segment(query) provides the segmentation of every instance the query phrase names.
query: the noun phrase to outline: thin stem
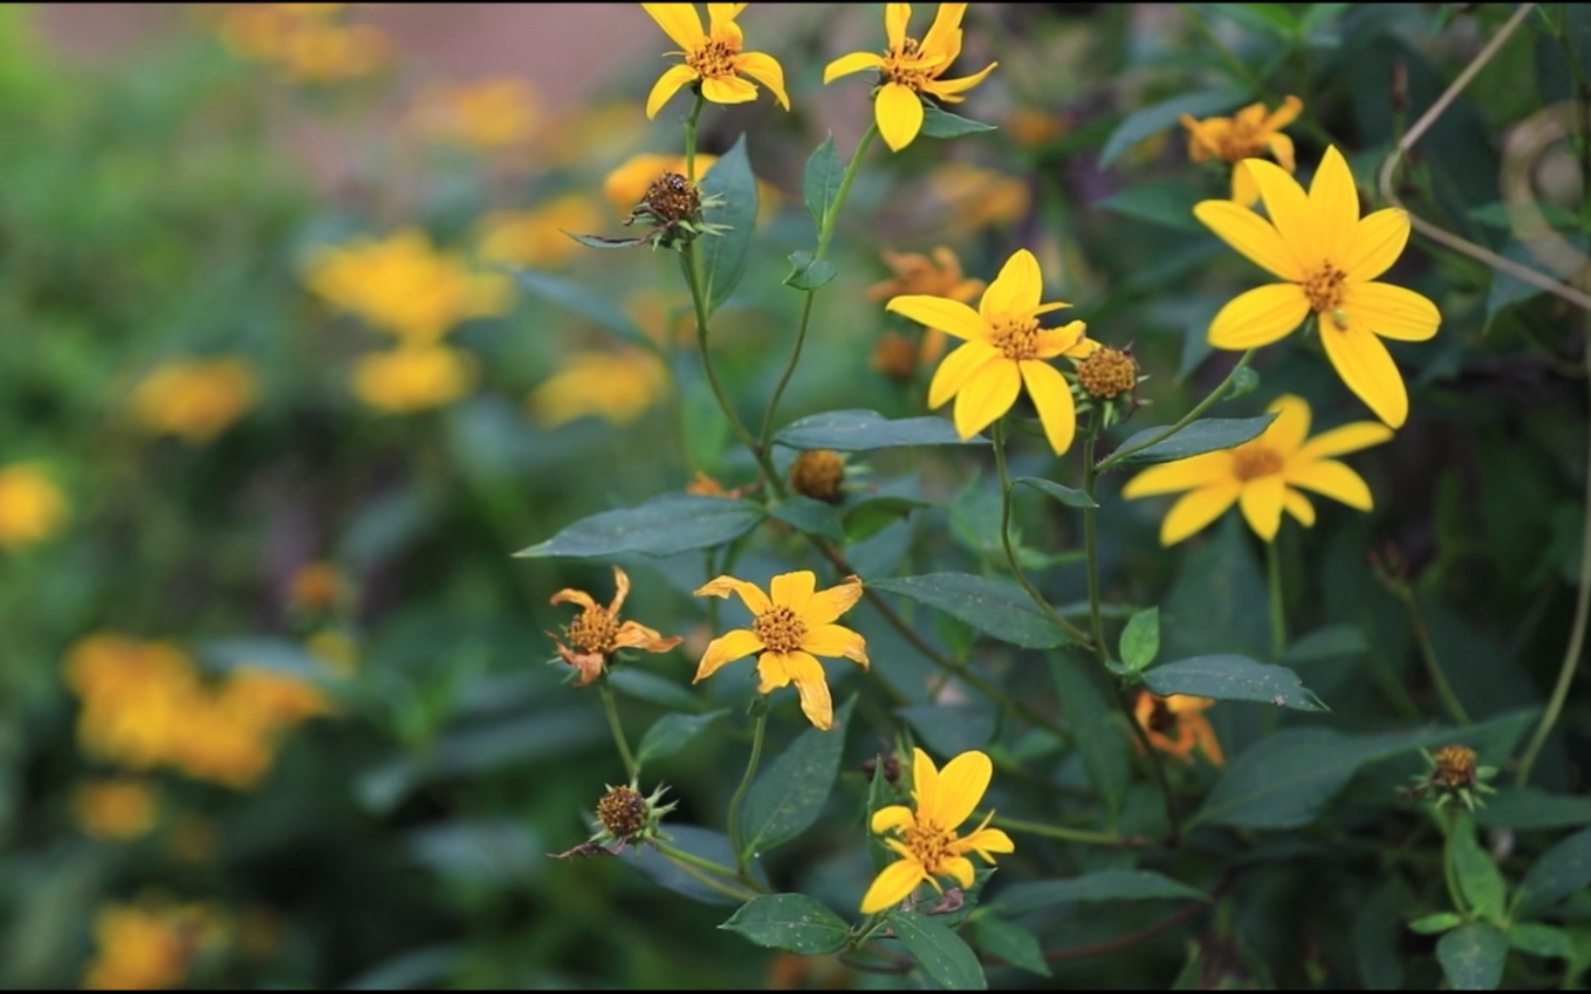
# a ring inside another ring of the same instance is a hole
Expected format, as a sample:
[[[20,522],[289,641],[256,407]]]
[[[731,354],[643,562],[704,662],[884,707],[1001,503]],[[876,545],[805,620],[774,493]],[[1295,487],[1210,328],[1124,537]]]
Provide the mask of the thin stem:
[[[1454,720],[1463,725],[1468,725],[1472,720],[1457,697],[1443,670],[1431,639],[1424,615],[1412,589],[1405,584],[1393,588],[1403,602],[1427,672],[1446,709]]]
[[[997,827],[1015,832],[1040,836],[1080,844],[1113,847],[1144,847],[1152,844],[1150,840],[1135,836],[1125,836],[1112,832],[1097,832],[1000,816]],[[981,819],[990,813],[984,812],[974,812],[974,817]]]
[[[683,871],[705,885],[727,896],[743,901],[754,898],[759,891],[766,893],[766,888],[748,888],[739,883],[739,878],[734,870],[680,849],[656,839],[649,842],[663,855],[672,861]]]
[[[684,123],[685,137],[685,158],[686,178],[693,183],[696,181],[696,160],[697,126],[705,101],[699,90],[695,95],[695,101],[691,111]]]
[[[743,877],[747,876],[748,855],[744,850],[740,836],[739,816],[741,806],[757,770],[764,742],[768,710],[764,703],[760,701],[755,704],[756,714],[751,749],[743,777],[730,803],[727,819],[728,837],[737,862],[738,874]]]
[[[614,740],[632,785],[638,781],[640,766],[629,747],[619,718],[614,693],[605,678],[599,684],[599,693]]]
[[[1121,462],[1125,458],[1148,447],[1158,444],[1175,435],[1201,415],[1221,398],[1255,354],[1255,349],[1246,350],[1224,380],[1208,395],[1179,420],[1162,432],[1140,443],[1119,449],[1100,462],[1097,473],[1102,474]]]
[[[1280,663],[1284,654],[1287,638],[1278,535],[1266,544],[1266,555],[1270,614],[1272,663]]]

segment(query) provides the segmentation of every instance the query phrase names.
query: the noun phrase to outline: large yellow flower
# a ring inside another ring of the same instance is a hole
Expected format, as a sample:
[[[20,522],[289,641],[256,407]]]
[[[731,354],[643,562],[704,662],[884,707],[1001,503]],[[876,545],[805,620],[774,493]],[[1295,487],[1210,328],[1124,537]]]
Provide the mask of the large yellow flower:
[[[1436,307],[1426,296],[1377,280],[1400,256],[1409,237],[1410,223],[1404,210],[1389,207],[1360,218],[1358,195],[1349,167],[1335,146],[1327,149],[1308,192],[1280,166],[1260,159],[1243,160],[1259,187],[1270,221],[1228,200],[1205,200],[1194,207],[1196,216],[1232,247],[1285,282],[1258,287],[1234,298],[1217,314],[1208,331],[1208,341],[1217,348],[1240,350],[1272,344],[1296,328],[1313,311],[1328,358],[1351,390],[1394,429],[1406,421],[1408,405],[1404,383],[1389,352],[1377,336],[1406,341],[1423,341],[1435,335],[1441,318]]]
[[[708,101],[724,104],[754,101],[758,91],[754,84],[739,77],[742,73],[767,86],[785,109],[790,110],[781,65],[765,52],[743,52],[744,36],[734,19],[749,5],[745,3],[708,3],[709,30],[705,32],[695,6],[689,3],[642,3],[643,8],[683,51],[674,54],[684,54],[685,63],[671,67],[659,78],[648,97],[647,116],[652,119],[666,102],[685,84],[700,80],[701,95]]]
[[[796,571],[773,577],[767,594],[754,584],[728,576],[720,576],[695,591],[696,596],[737,594],[755,617],[750,628],[733,630],[709,643],[692,683],[706,678],[728,663],[758,652],[759,692],[765,694],[794,682],[798,691],[803,712],[817,728],[828,730],[833,724],[832,700],[822,666],[814,655],[847,657],[867,668],[869,664],[864,636],[832,622],[852,607],[862,595],[861,579],[850,575],[839,585],[817,592],[815,574],[810,571]]]
[[[1215,157],[1232,165],[1232,201],[1250,207],[1259,199],[1260,191],[1242,161],[1269,152],[1287,173],[1295,172],[1294,147],[1291,138],[1279,131],[1299,117],[1303,106],[1298,97],[1289,95],[1278,109],[1267,114],[1263,101],[1244,108],[1231,117],[1213,116],[1198,121],[1188,114],[1181,115],[1180,123],[1189,130],[1189,156],[1196,163]]]
[[[1211,452],[1145,469],[1126,484],[1121,494],[1126,499],[1191,490],[1171,507],[1161,526],[1161,543],[1168,546],[1197,533],[1237,502],[1253,530],[1267,543],[1275,537],[1284,508],[1307,527],[1316,520],[1313,505],[1297,488],[1304,488],[1366,511],[1372,507],[1372,495],[1363,478],[1341,461],[1331,458],[1387,441],[1394,433],[1384,425],[1368,421],[1345,424],[1306,441],[1312,416],[1308,403],[1300,398],[1286,394],[1269,405],[1279,415],[1259,437],[1232,449]]]
[[[1075,405],[1069,383],[1048,360],[1060,356],[1084,358],[1100,346],[1085,337],[1086,325],[1079,320],[1051,330],[1039,327],[1038,315],[1071,305],[1064,302],[1041,303],[1042,275],[1034,255],[1024,248],[1013,255],[981,298],[979,310],[952,298],[924,295],[899,296],[888,301],[887,309],[966,341],[947,356],[930,384],[929,406],[936,409],[955,396],[954,421],[959,435],[968,439],[1006,413],[1015,402],[1024,382],[1054,451],[1061,455],[1069,448],[1076,430]]]
[[[870,52],[852,52],[831,62],[824,71],[824,82],[867,69],[878,69],[883,83],[875,95],[874,110],[879,132],[891,149],[897,152],[911,143],[921,130],[925,114],[923,96],[928,94],[950,104],[964,101],[963,92],[980,83],[999,63],[993,63],[971,76],[945,80],[939,79],[961,53],[962,39],[961,21],[968,3],[940,3],[934,23],[921,41],[906,35],[911,10],[909,3],[888,3],[884,12],[888,46],[882,55]]]
[[[988,827],[992,813],[972,832],[960,838],[956,830],[974,812],[992,779],[992,762],[986,754],[977,750],[960,753],[939,772],[923,749],[915,748],[911,791],[915,809],[904,805],[887,806],[874,812],[870,825],[873,833],[896,835],[883,841],[903,858],[882,870],[862,898],[861,914],[875,914],[902,902],[925,881],[942,892],[937,877],[950,876],[964,889],[973,886],[976,870],[966,854],[975,851],[986,863],[994,863],[991,853],[1012,853],[1015,845],[1003,830]]]

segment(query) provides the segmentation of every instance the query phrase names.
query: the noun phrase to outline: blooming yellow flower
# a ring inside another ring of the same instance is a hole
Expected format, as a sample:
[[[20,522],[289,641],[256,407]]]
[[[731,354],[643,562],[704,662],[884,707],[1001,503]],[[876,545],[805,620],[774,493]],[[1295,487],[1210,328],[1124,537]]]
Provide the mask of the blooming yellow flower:
[[[965,278],[956,254],[944,245],[932,249],[932,258],[919,253],[900,253],[885,249],[882,254],[885,263],[893,272],[893,278],[873,284],[866,293],[870,300],[901,295],[929,295],[969,303],[986,288],[985,280]],[[945,333],[942,329],[929,328],[924,338],[921,350],[921,361],[925,363],[937,360],[944,351]]]
[[[1193,762],[1192,753],[1197,748],[1215,766],[1224,766],[1224,756],[1212,726],[1202,713],[1216,702],[1212,699],[1191,695],[1171,695],[1165,698],[1142,689],[1136,699],[1134,712],[1136,721],[1146,732],[1151,745],[1189,764]]]
[[[1121,494],[1126,499],[1191,490],[1174,504],[1161,525],[1161,543],[1168,546],[1189,537],[1211,523],[1236,502],[1255,533],[1268,542],[1275,538],[1284,508],[1306,527],[1316,520],[1313,505],[1296,487],[1314,491],[1365,511],[1372,507],[1372,495],[1363,478],[1341,461],[1331,458],[1387,441],[1394,433],[1383,424],[1367,421],[1340,426],[1306,441],[1312,416],[1308,403],[1300,398],[1286,394],[1269,405],[1279,415],[1260,436],[1233,449],[1211,452],[1151,467],[1128,481]]]
[[[214,909],[195,904],[175,906],[149,902],[141,904],[112,904],[102,907],[95,916],[94,929],[96,952],[81,983],[85,989],[143,990],[170,989],[184,984],[190,962],[202,947],[222,940],[222,924]]]
[[[1248,349],[1270,344],[1297,328],[1312,311],[1316,315],[1325,353],[1348,387],[1391,427],[1401,427],[1407,416],[1407,393],[1397,367],[1379,336],[1404,341],[1423,341],[1435,335],[1441,318],[1436,306],[1423,295],[1377,280],[1402,254],[1411,228],[1405,211],[1391,207],[1360,217],[1357,189],[1347,163],[1334,146],[1326,151],[1308,192],[1282,168],[1261,159],[1244,160],[1261,191],[1270,221],[1228,200],[1206,200],[1195,206],[1195,215],[1236,250],[1284,281],[1241,293],[1218,312],[1207,333],[1210,344],[1223,349]]]
[[[992,813],[972,832],[961,838],[957,828],[970,817],[985,793],[992,777],[992,762],[984,752],[973,750],[954,757],[941,772],[921,748],[915,749],[912,776],[913,807],[894,805],[881,808],[872,815],[871,829],[875,834],[897,836],[884,839],[885,844],[903,858],[880,871],[862,899],[861,914],[879,913],[903,901],[925,881],[942,892],[937,877],[950,876],[964,889],[975,883],[975,868],[966,853],[975,852],[987,863],[994,863],[992,853],[1012,853],[1015,845],[1003,830],[988,827]]]
[[[469,355],[458,350],[439,345],[415,345],[367,355],[358,360],[353,371],[353,392],[362,401],[384,413],[408,413],[447,405],[468,393],[473,387],[477,378],[476,366]]]
[[[73,812],[79,825],[87,835],[97,838],[115,840],[133,839],[146,833],[154,826],[158,813],[158,794],[155,787],[147,781],[134,779],[108,779],[83,784],[75,789],[72,799]]]
[[[134,390],[131,400],[132,414],[143,427],[152,432],[178,435],[191,444],[207,443],[254,407],[258,392],[252,367],[240,357],[209,360],[173,361],[160,365],[143,378]]]
[[[588,415],[602,417],[617,425],[628,425],[651,407],[668,389],[668,373],[663,363],[656,355],[639,348],[627,348],[619,351],[592,351],[575,353],[568,357],[563,369],[536,388],[529,397],[529,408],[533,417],[543,425],[553,426]]]
[[[999,63],[993,63],[973,75],[956,79],[940,79],[960,54],[962,45],[961,21],[968,3],[940,3],[934,23],[921,41],[906,35],[912,7],[904,3],[888,3],[885,7],[885,23],[888,46],[882,55],[869,52],[852,52],[833,61],[825,68],[824,82],[867,69],[878,69],[882,82],[874,98],[874,114],[880,134],[894,152],[909,145],[921,131],[925,113],[922,99],[929,94],[947,103],[962,102],[964,92],[982,81]]]
[[[816,727],[827,730],[833,726],[832,700],[822,666],[814,655],[847,657],[866,668],[869,664],[864,636],[833,622],[853,606],[862,595],[861,579],[850,575],[841,584],[817,592],[815,574],[810,571],[796,571],[772,577],[767,594],[754,584],[728,576],[720,576],[695,591],[696,596],[737,594],[755,617],[750,628],[732,630],[708,644],[692,683],[706,679],[727,663],[758,652],[759,693],[768,694],[793,682],[798,691],[803,712]]]
[[[554,636],[556,650],[563,659],[578,670],[577,687],[587,686],[604,672],[612,654],[620,649],[634,648],[656,653],[670,650],[682,641],[682,637],[664,637],[656,631],[632,620],[618,621],[618,614],[630,589],[629,577],[620,567],[614,565],[615,595],[608,607],[600,606],[588,593],[570,588],[557,591],[549,601],[553,604],[572,602],[584,609],[564,630],[565,643]]]
[[[1260,156],[1268,151],[1288,174],[1295,172],[1294,149],[1292,139],[1279,131],[1298,118],[1304,105],[1298,97],[1289,95],[1275,111],[1268,113],[1263,102],[1247,106],[1231,117],[1213,116],[1200,121],[1187,114],[1181,114],[1180,121],[1189,131],[1189,156],[1195,163],[1217,158],[1232,165],[1232,201],[1250,207],[1259,199],[1260,190],[1242,160]]]
[[[541,119],[541,97],[533,83],[521,77],[505,76],[478,80],[470,83],[437,85],[427,90],[417,99],[412,119],[416,127],[437,139],[484,151],[491,151],[524,144],[534,136]]]
[[[785,91],[782,68],[772,56],[759,52],[743,52],[744,36],[734,19],[749,5],[745,3],[708,3],[709,30],[705,32],[693,3],[642,3],[643,8],[683,51],[669,54],[682,54],[686,61],[665,71],[654,86],[647,100],[647,116],[651,119],[684,84],[699,81],[701,96],[712,103],[730,104],[754,101],[758,91],[754,84],[739,77],[742,73],[768,87],[782,106],[789,111],[790,103]]]
[[[1013,255],[984,293],[977,311],[960,301],[938,296],[916,295],[894,297],[886,308],[966,341],[942,362],[930,385],[929,407],[938,408],[955,396],[954,423],[962,438],[972,437],[1007,412],[1015,402],[1025,382],[1053,450],[1059,455],[1069,448],[1076,430],[1076,410],[1071,388],[1060,372],[1046,361],[1059,355],[1083,359],[1099,346],[1085,337],[1085,323],[1076,320],[1057,329],[1041,329],[1037,316],[1070,305],[1064,302],[1041,303],[1042,276],[1034,254],[1023,248]]]
[[[478,223],[479,239],[478,257],[485,262],[530,267],[557,267],[567,262],[583,249],[569,234],[590,234],[607,221],[593,198],[573,192],[553,199],[530,211],[502,211],[489,213]]]
[[[0,548],[15,549],[42,541],[56,533],[67,518],[67,505],[65,496],[52,480],[35,463],[18,463],[0,468]]]

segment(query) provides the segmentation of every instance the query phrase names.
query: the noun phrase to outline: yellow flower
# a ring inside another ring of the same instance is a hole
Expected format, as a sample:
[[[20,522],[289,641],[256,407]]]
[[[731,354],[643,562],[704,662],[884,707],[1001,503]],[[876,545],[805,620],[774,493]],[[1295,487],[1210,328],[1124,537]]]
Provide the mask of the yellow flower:
[[[170,758],[185,719],[194,712],[202,695],[197,672],[188,656],[173,646],[104,633],[81,638],[69,651],[66,663],[67,681],[82,703],[77,729],[80,745],[92,756],[109,759],[138,770],[148,769]]]
[[[131,402],[132,414],[141,425],[154,433],[175,434],[192,444],[201,444],[211,440],[251,409],[257,400],[256,380],[249,364],[240,358],[167,362],[154,369],[135,388]]]
[[[945,204],[945,226],[958,231],[976,231],[984,228],[1011,225],[1026,215],[1031,204],[1031,192],[1025,179],[963,162],[950,162],[940,167],[930,175],[928,184],[935,197]]]
[[[223,925],[213,908],[195,904],[174,906],[151,902],[139,905],[113,904],[103,906],[96,914],[94,924],[96,953],[81,983],[85,989],[168,989],[180,986],[186,980],[190,962],[203,947],[222,941]]]
[[[686,174],[686,163],[684,155],[649,153],[641,153],[632,156],[609,172],[604,181],[604,194],[620,217],[627,218],[649,189],[653,182],[666,173]],[[699,152],[696,157],[696,171],[698,180],[705,176],[717,159],[714,155]]]
[[[530,267],[555,267],[565,263],[582,251],[582,246],[568,234],[589,234],[604,224],[606,220],[591,197],[573,192],[556,198],[530,211],[501,211],[488,214],[479,223],[479,258],[485,262]]]
[[[526,78],[505,76],[479,80],[471,83],[436,86],[421,95],[416,105],[412,120],[420,129],[437,138],[471,148],[489,151],[523,144],[534,136],[541,117],[541,98],[535,86]]]
[[[349,79],[370,74],[388,62],[391,55],[391,43],[386,34],[378,28],[364,24],[307,23],[292,31],[285,37],[278,62],[289,78],[305,82],[328,82]]]
[[[816,575],[810,571],[796,571],[773,577],[767,594],[754,584],[728,576],[720,576],[695,591],[695,595],[726,597],[735,592],[755,617],[750,628],[732,630],[708,644],[692,683],[706,679],[727,663],[758,652],[759,693],[768,694],[793,682],[798,690],[803,712],[816,727],[827,730],[833,726],[832,700],[822,666],[814,655],[847,657],[866,668],[869,664],[864,636],[833,622],[853,606],[862,595],[862,580],[852,575],[836,586],[816,592]]]
[[[867,69],[878,69],[882,82],[874,100],[874,114],[880,134],[894,152],[908,146],[921,131],[925,114],[922,97],[929,94],[949,104],[964,101],[963,92],[980,83],[999,63],[993,63],[971,76],[946,81],[939,78],[960,55],[962,44],[961,21],[968,3],[941,3],[932,27],[920,42],[906,34],[911,8],[906,3],[888,3],[884,11],[888,46],[882,55],[869,52],[853,52],[831,62],[824,71],[824,82]]]
[[[1007,412],[1015,402],[1025,382],[1053,450],[1059,455],[1069,449],[1077,425],[1072,390],[1060,372],[1046,361],[1059,355],[1083,359],[1099,346],[1085,337],[1085,323],[1076,320],[1058,329],[1040,329],[1038,315],[1071,305],[1063,302],[1041,303],[1042,277],[1035,256],[1024,248],[1013,255],[981,298],[979,311],[958,300],[924,294],[891,298],[886,308],[966,341],[942,362],[930,385],[929,407],[938,408],[955,396],[954,423],[962,438],[972,437]]]
[[[942,893],[937,877],[950,876],[964,889],[973,886],[976,870],[966,853],[975,852],[987,863],[994,864],[993,853],[1012,853],[1015,845],[1004,831],[988,827],[992,813],[972,832],[961,838],[957,828],[970,817],[985,793],[992,777],[992,762],[984,752],[973,750],[959,754],[940,772],[921,748],[915,749],[912,779],[913,807],[894,805],[881,808],[872,815],[871,830],[876,834],[898,836],[884,839],[885,844],[903,858],[880,871],[862,899],[861,914],[876,914],[904,901],[925,881]]]
[[[656,653],[670,650],[682,641],[682,637],[663,637],[656,631],[631,620],[619,622],[618,614],[630,590],[630,579],[620,567],[614,566],[615,596],[606,608],[596,603],[587,593],[567,587],[552,596],[550,604],[572,602],[583,608],[582,613],[563,630],[568,644],[554,636],[556,650],[563,659],[578,670],[577,687],[586,686],[603,673],[612,654],[620,649],[634,648]]]
[[[1163,697],[1144,690],[1139,692],[1135,705],[1135,720],[1145,730],[1152,746],[1192,765],[1192,753],[1197,747],[1214,766],[1224,766],[1224,757],[1212,726],[1202,713],[1216,702],[1212,699],[1191,695],[1174,695]]]
[[[1268,151],[1288,174],[1295,172],[1294,149],[1292,139],[1279,131],[1299,117],[1303,106],[1299,98],[1289,95],[1277,110],[1268,114],[1262,101],[1244,108],[1231,117],[1214,116],[1200,121],[1187,114],[1180,115],[1180,123],[1189,130],[1189,156],[1195,163],[1217,158],[1232,165],[1232,201],[1250,207],[1259,199],[1260,190],[1242,160],[1259,156]]]
[[[353,388],[356,397],[372,407],[386,413],[407,413],[444,406],[467,394],[473,387],[477,377],[476,365],[466,353],[440,345],[414,345],[364,356],[354,365]]]
[[[684,84],[699,81],[701,95],[710,102],[732,104],[756,100],[758,90],[754,84],[740,77],[741,72],[768,87],[786,111],[791,107],[784,88],[782,67],[771,56],[760,52],[743,52],[744,36],[734,19],[749,5],[745,3],[708,3],[709,29],[706,33],[694,5],[687,3],[642,3],[643,8],[683,51],[669,54],[682,54],[686,61],[665,71],[654,86],[647,100],[647,117],[651,119]]]
[[[1305,488],[1365,511],[1372,507],[1372,495],[1363,478],[1341,461],[1331,458],[1387,441],[1394,433],[1379,422],[1357,422],[1332,429],[1306,441],[1312,416],[1308,403],[1300,398],[1286,394],[1269,405],[1279,415],[1259,437],[1232,449],[1206,453],[1145,469],[1126,484],[1121,494],[1126,499],[1191,490],[1174,504],[1162,524],[1160,541],[1168,546],[1189,537],[1213,522],[1236,501],[1254,532],[1267,542],[1275,538],[1284,508],[1305,526],[1312,526],[1316,517],[1311,501],[1295,488]]]
[[[1270,344],[1297,328],[1312,311],[1316,316],[1326,354],[1348,387],[1382,420],[1396,429],[1407,419],[1407,393],[1395,363],[1378,336],[1405,341],[1424,341],[1435,335],[1441,318],[1436,306],[1421,294],[1377,280],[1402,254],[1411,228],[1406,212],[1391,207],[1360,217],[1358,195],[1349,167],[1336,147],[1329,147],[1308,191],[1281,168],[1258,158],[1244,161],[1259,186],[1270,220],[1227,200],[1205,200],[1194,207],[1196,216],[1236,250],[1284,281],[1248,290],[1225,305],[1209,326],[1208,342],[1221,349],[1248,349]]]
[[[529,399],[530,413],[542,425],[553,426],[588,415],[602,417],[617,425],[628,425],[651,407],[668,389],[668,372],[658,356],[639,348],[627,348],[620,351],[599,351],[579,352],[569,356],[562,370],[535,389]]]
[[[58,531],[67,518],[67,506],[64,494],[36,463],[18,463],[0,468],[0,548],[15,549],[45,540]]]
[[[77,822],[86,834],[96,838],[116,840],[133,839],[146,833],[154,826],[158,813],[158,794],[153,785],[146,781],[133,779],[108,779],[80,785],[73,793],[72,806]]]
[[[894,274],[892,278],[872,285],[866,293],[870,300],[900,295],[931,295],[969,303],[983,291],[986,285],[983,280],[965,278],[957,256],[947,246],[937,246],[932,251],[932,258],[918,253],[899,253],[885,249],[882,254],[884,261]],[[937,360],[943,352],[946,334],[942,329],[930,328],[923,339],[920,361],[927,363]]]

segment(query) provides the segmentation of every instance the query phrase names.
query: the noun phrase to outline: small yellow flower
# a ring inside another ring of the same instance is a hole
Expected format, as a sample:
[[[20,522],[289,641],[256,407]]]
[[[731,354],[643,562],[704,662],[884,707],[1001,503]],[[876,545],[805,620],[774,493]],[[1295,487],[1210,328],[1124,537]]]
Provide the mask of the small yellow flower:
[[[127,840],[146,834],[155,824],[159,811],[158,791],[149,781],[133,779],[109,779],[82,784],[74,791],[72,799],[73,812],[80,827],[91,837],[112,840]]]
[[[35,463],[17,463],[0,468],[0,549],[16,549],[48,539],[64,525],[68,511],[66,499],[59,487]]]
[[[782,68],[776,60],[762,52],[743,52],[743,34],[735,20],[748,3],[708,3],[709,30],[705,32],[695,6],[689,3],[642,3],[643,8],[683,51],[670,53],[684,55],[685,63],[667,69],[654,86],[647,100],[647,117],[652,118],[681,87],[698,81],[702,97],[714,103],[731,104],[754,101],[758,92],[755,84],[739,77],[744,74],[768,87],[782,106],[789,111],[790,103],[785,91]]]
[[[912,776],[912,806],[892,805],[874,811],[870,826],[873,833],[891,836],[883,842],[902,857],[879,873],[863,897],[859,912],[866,915],[882,912],[906,899],[925,881],[942,893],[937,877],[951,877],[964,889],[973,886],[976,868],[966,854],[974,851],[987,863],[994,864],[993,853],[1014,853],[1014,843],[1003,830],[988,827],[992,813],[973,831],[962,838],[957,831],[978,806],[992,778],[992,762],[984,752],[972,750],[954,757],[942,771],[936,769],[929,755],[920,748],[915,749]]]
[[[181,986],[187,978],[190,962],[201,949],[224,940],[224,926],[216,912],[208,907],[194,904],[175,906],[154,902],[135,904],[108,904],[97,912],[94,922],[96,953],[81,983],[85,989],[143,990],[169,989]]]
[[[1259,186],[1270,220],[1228,200],[1206,200],[1195,206],[1195,215],[1237,251],[1284,281],[1262,286],[1239,295],[1220,309],[1208,330],[1208,342],[1218,348],[1240,350],[1265,346],[1289,334],[1314,312],[1328,359],[1351,390],[1392,428],[1402,427],[1408,413],[1407,391],[1395,363],[1379,336],[1402,341],[1424,341],[1437,333],[1440,312],[1426,296],[1377,280],[1401,255],[1411,230],[1406,211],[1389,207],[1360,218],[1358,194],[1348,164],[1334,146],[1326,151],[1308,192],[1278,165],[1259,159],[1243,160]]]
[[[173,361],[160,365],[143,378],[134,391],[131,401],[132,414],[142,426],[151,432],[178,435],[191,444],[202,444],[211,440],[249,411],[256,403],[258,390],[251,365],[238,357],[211,360]]]
[[[666,393],[669,383],[668,371],[658,356],[639,348],[627,348],[617,351],[578,352],[568,357],[563,369],[542,384],[530,395],[529,406],[532,416],[543,425],[554,426],[588,415],[600,416],[620,426],[632,423]]]
[[[887,309],[965,340],[940,365],[930,385],[929,407],[938,408],[955,396],[954,423],[962,438],[972,437],[1007,412],[1016,401],[1024,382],[1053,450],[1059,455],[1069,448],[1076,430],[1076,410],[1071,388],[1060,372],[1046,360],[1059,356],[1084,358],[1100,346],[1085,337],[1085,323],[1076,320],[1058,329],[1041,329],[1038,316],[1070,305],[1064,302],[1041,303],[1042,277],[1035,256],[1024,248],[1013,255],[981,298],[979,311],[962,302],[944,297],[921,295],[895,297],[888,302]]]
[[[929,175],[928,186],[935,198],[944,204],[944,227],[959,232],[976,232],[985,228],[1009,226],[1025,216],[1031,205],[1031,191],[1026,179],[964,162],[949,162],[935,170]]]
[[[1213,729],[1203,712],[1216,702],[1212,699],[1191,695],[1171,695],[1165,698],[1145,690],[1139,692],[1134,709],[1136,722],[1145,730],[1152,746],[1186,763],[1193,764],[1192,752],[1197,748],[1210,763],[1218,767],[1224,765],[1224,756]]]
[[[384,413],[408,413],[445,406],[466,395],[473,387],[477,378],[476,366],[469,355],[458,350],[439,345],[415,345],[367,355],[358,360],[353,371],[353,391],[361,401]]]
[[[893,278],[873,284],[867,291],[869,299],[880,299],[900,295],[929,295],[969,303],[985,289],[985,281],[965,277],[956,254],[944,245],[932,249],[931,257],[918,253],[900,253],[885,249],[882,254],[885,264],[892,270]],[[935,361],[943,354],[946,333],[941,329],[929,328],[924,338],[921,351],[921,361],[926,363]]]
[[[1232,201],[1250,207],[1259,199],[1260,191],[1243,161],[1269,152],[1287,173],[1295,172],[1294,147],[1291,138],[1280,131],[1298,117],[1303,107],[1299,97],[1289,95],[1275,111],[1267,113],[1264,103],[1256,103],[1244,108],[1231,117],[1213,116],[1200,121],[1187,114],[1181,114],[1180,123],[1189,130],[1189,156],[1195,163],[1217,158],[1232,165]]]
[[[1284,508],[1306,527],[1315,523],[1314,505],[1296,488],[1309,489],[1364,511],[1372,508],[1372,495],[1363,478],[1342,462],[1332,458],[1390,440],[1392,431],[1380,423],[1365,421],[1337,427],[1306,441],[1312,416],[1308,403],[1300,398],[1286,394],[1269,405],[1279,415],[1260,436],[1233,449],[1210,452],[1148,468],[1128,482],[1121,493],[1127,499],[1191,490],[1174,504],[1162,524],[1160,541],[1168,546],[1199,532],[1237,502],[1254,532],[1267,542],[1275,538]]]
[[[906,35],[911,9],[908,3],[887,3],[884,13],[888,46],[882,55],[869,52],[852,52],[833,61],[825,68],[824,82],[867,69],[878,69],[882,82],[874,99],[874,114],[880,134],[894,152],[909,145],[921,131],[924,118],[924,97],[931,95],[949,104],[964,101],[963,93],[982,81],[999,63],[993,63],[973,75],[956,79],[940,79],[960,54],[962,45],[961,21],[968,3],[940,3],[934,23],[921,41]]]
[[[553,604],[572,602],[584,609],[564,630],[565,643],[554,636],[556,650],[563,659],[578,670],[577,687],[587,686],[604,672],[613,653],[621,649],[632,648],[658,653],[670,650],[682,641],[682,637],[664,637],[656,631],[632,620],[619,621],[618,614],[629,592],[630,582],[624,570],[614,565],[615,597],[605,609],[585,592],[569,588],[558,591],[549,601]]]
[[[772,577],[767,594],[754,584],[728,576],[717,577],[694,592],[698,596],[726,597],[735,592],[755,617],[750,628],[733,630],[709,643],[692,683],[706,679],[727,663],[758,652],[759,693],[768,694],[793,682],[798,690],[802,711],[815,727],[827,730],[833,726],[832,700],[823,669],[815,655],[849,658],[866,668],[869,664],[864,636],[850,629],[833,623],[862,597],[862,580],[850,575],[839,585],[817,592],[815,574],[810,571],[796,571]]]
[[[478,257],[484,262],[529,267],[554,267],[562,265],[582,251],[582,246],[569,234],[588,234],[602,226],[606,221],[594,200],[584,194],[572,193],[558,197],[530,211],[501,211],[488,214],[478,223],[479,239]]]
[[[533,83],[521,77],[505,76],[478,80],[470,83],[437,86],[421,94],[412,116],[415,126],[438,139],[478,150],[491,151],[524,144],[534,136],[541,119],[541,97]]]

